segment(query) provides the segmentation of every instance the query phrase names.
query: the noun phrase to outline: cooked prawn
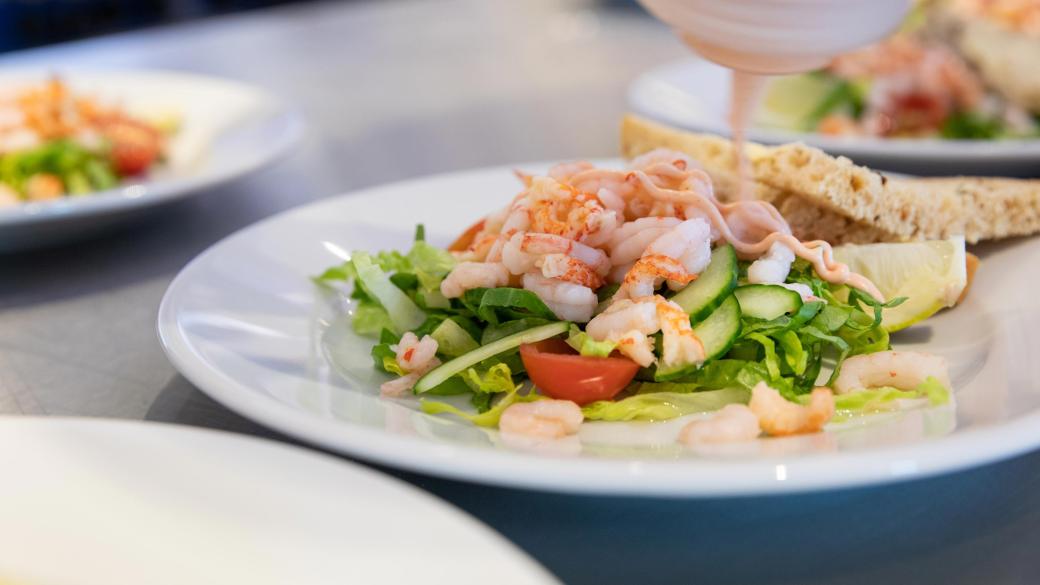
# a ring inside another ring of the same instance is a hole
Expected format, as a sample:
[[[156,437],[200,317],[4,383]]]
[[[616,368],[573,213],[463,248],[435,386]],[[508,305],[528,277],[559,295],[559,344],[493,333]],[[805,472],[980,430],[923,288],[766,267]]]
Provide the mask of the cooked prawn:
[[[697,274],[689,274],[681,262],[668,256],[660,255],[646,255],[639,259],[628,272],[625,276],[614,298],[618,299],[631,298],[635,299],[654,295],[655,290],[666,280],[679,286],[687,284],[697,278]]]
[[[747,406],[740,404],[729,404],[705,419],[692,421],[682,428],[678,438],[679,442],[689,446],[724,443],[750,441],[758,437],[761,432],[758,419],[753,411]]]
[[[906,390],[912,390],[932,376],[947,388],[951,387],[946,361],[943,357],[920,352],[881,351],[876,353],[859,355],[848,358],[842,364],[840,372],[833,385],[835,392],[842,394],[873,387],[888,386]]]
[[[691,327],[689,315],[678,305],[661,297],[656,297],[656,309],[663,336],[661,364],[665,366],[670,366],[678,364],[701,364],[705,359],[705,350],[703,344]]]
[[[809,405],[804,406],[788,401],[780,393],[763,382],[759,382],[752,390],[752,395],[748,406],[758,419],[760,427],[769,435],[776,436],[818,432],[833,417],[835,406],[833,394],[829,388],[817,387],[811,392]]]
[[[556,278],[560,280],[596,289],[604,284],[603,277],[598,274],[587,264],[575,258],[562,254],[548,254],[536,260],[536,265],[540,268],[543,276],[547,278]]]
[[[633,262],[639,259],[653,242],[673,228],[681,223],[679,219],[672,217],[645,217],[626,223],[616,231],[607,246],[611,250],[610,258],[611,264],[616,266]]]
[[[584,419],[581,408],[575,402],[564,400],[554,400],[549,399],[510,405],[503,411],[499,423],[500,432],[543,438],[556,439],[577,433]]]
[[[395,352],[395,360],[400,368],[404,371],[405,375],[390,381],[381,384],[381,395],[385,397],[399,397],[407,394],[423,375],[441,363],[436,354],[438,347],[438,342],[426,334],[421,340],[412,332],[406,332],[396,346],[390,346]]]
[[[502,249],[502,261],[507,269],[514,274],[522,274],[530,271],[537,266],[540,257],[551,254],[561,254],[571,257],[584,263],[601,276],[606,275],[610,268],[610,261],[603,251],[561,236],[543,233],[520,232],[513,235]]]
[[[550,168],[548,172],[548,176],[561,183],[567,183],[570,178],[583,171],[593,169],[594,165],[587,161],[575,161],[573,162],[566,162],[557,164]]]
[[[632,330],[636,330],[645,335],[651,335],[660,330],[660,323],[656,301],[652,299],[635,301],[628,299],[623,299],[612,302],[602,313],[595,316],[587,325],[585,331],[593,340],[602,341],[607,339],[612,335],[619,335]]]
[[[643,256],[658,255],[668,256],[681,262],[687,274],[692,275],[700,274],[707,266],[711,257],[711,230],[708,222],[699,218],[684,221],[653,241],[645,250]],[[670,280],[669,285],[674,289],[679,288],[673,284]]]
[[[428,335],[424,335],[421,340],[412,332],[406,332],[395,346],[390,347],[395,350],[396,362],[405,372],[411,372],[425,368],[431,360],[435,358],[438,347],[438,342]]]
[[[643,367],[648,367],[657,361],[654,352],[654,341],[645,334],[638,330],[634,329],[621,334],[609,334],[606,340],[615,342],[617,351]]]
[[[757,259],[748,267],[747,276],[748,282],[755,284],[777,284],[785,282],[790,272],[791,266],[795,259],[795,253],[781,241],[776,241],[770,247],[766,254]]]
[[[587,322],[592,316],[598,303],[598,299],[595,293],[588,287],[548,278],[537,274],[529,273],[523,275],[522,282],[524,288],[536,294],[559,319],[577,322]]]
[[[457,264],[442,282],[440,288],[443,295],[448,298],[458,298],[467,290],[475,288],[493,288],[507,285],[509,281],[509,272],[503,264],[487,262],[462,262]]]

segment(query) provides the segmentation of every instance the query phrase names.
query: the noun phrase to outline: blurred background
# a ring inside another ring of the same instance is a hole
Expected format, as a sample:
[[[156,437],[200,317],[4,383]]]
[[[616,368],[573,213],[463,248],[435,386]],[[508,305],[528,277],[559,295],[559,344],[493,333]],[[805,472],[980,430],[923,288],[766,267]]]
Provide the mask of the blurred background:
[[[296,0],[2,0],[0,4],[0,51],[4,52],[68,40],[220,14],[300,1]]]
[[[0,52],[4,52],[104,34],[284,4],[316,3],[316,0],[0,0]],[[635,0],[599,0],[593,3],[602,5],[636,7]],[[342,3],[351,3],[356,0],[337,0]],[[395,0],[380,0],[391,4]]]

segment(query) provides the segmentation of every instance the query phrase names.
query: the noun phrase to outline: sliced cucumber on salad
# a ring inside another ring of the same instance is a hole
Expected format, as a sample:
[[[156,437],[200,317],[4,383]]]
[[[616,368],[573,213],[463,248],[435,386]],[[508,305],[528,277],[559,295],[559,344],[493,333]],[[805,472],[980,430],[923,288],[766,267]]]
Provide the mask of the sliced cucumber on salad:
[[[733,345],[741,333],[741,306],[733,295],[730,295],[704,320],[692,329],[704,346],[704,362],[659,367],[654,377],[656,381],[667,381],[677,379],[689,374],[701,367],[702,363],[718,358],[726,354]]]
[[[706,318],[723,303],[736,287],[738,276],[738,265],[735,251],[731,245],[723,245],[717,247],[712,253],[709,265],[698,278],[673,296],[670,300],[676,303],[690,315],[691,322],[698,323]]]
[[[771,320],[786,314],[795,314],[803,304],[801,297],[798,293],[778,285],[766,284],[753,284],[735,288],[734,295],[739,303],[742,314],[750,317],[767,320]]]
[[[571,322],[561,321],[547,324],[522,331],[487,344],[453,359],[433,369],[423,376],[414,386],[414,393],[419,394],[427,392],[457,374],[461,373],[482,361],[524,344],[542,341],[568,332]]]

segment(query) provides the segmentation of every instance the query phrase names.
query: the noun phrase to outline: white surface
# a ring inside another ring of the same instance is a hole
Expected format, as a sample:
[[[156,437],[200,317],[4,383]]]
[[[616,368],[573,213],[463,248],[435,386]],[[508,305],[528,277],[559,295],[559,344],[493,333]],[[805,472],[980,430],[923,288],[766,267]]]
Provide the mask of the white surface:
[[[160,309],[158,326],[162,344],[173,363],[191,382],[235,411],[296,437],[382,463],[445,476],[506,485],[578,492],[683,495],[772,493],[876,483],[946,472],[1011,456],[1040,445],[1040,365],[1034,357],[1040,349],[1040,308],[1034,294],[1039,279],[1017,268],[1040,263],[1040,240],[1024,240],[987,250],[968,302],[894,338],[898,349],[926,348],[949,358],[958,406],[886,415],[810,437],[763,440],[731,453],[693,453],[674,444],[679,424],[586,424],[580,437],[547,445],[519,445],[455,419],[421,414],[414,400],[389,401],[378,398],[377,384],[385,378],[370,367],[370,341],[353,336],[337,303],[322,298],[308,279],[354,249],[407,248],[416,222],[425,223],[429,240],[444,245],[477,217],[504,203],[519,188],[509,169],[497,168],[400,183],[316,203],[278,215],[227,238],[190,263],[171,284]]]
[[[259,169],[287,152],[301,136],[303,126],[300,116],[268,92],[242,83],[178,72],[27,68],[0,72],[0,89],[6,91],[42,80],[54,73],[61,75],[75,92],[94,96],[106,103],[121,104],[131,111],[145,115],[175,113],[181,121],[180,130],[169,139],[168,162],[159,166],[144,180],[124,184],[114,189],[48,202],[32,202],[0,210],[0,251],[54,244],[113,225],[147,208],[187,196]]]
[[[752,128],[748,133],[748,140],[771,144],[801,141],[832,153],[845,155],[864,165],[922,174],[1035,175],[1040,158],[1040,140],[980,140],[896,139],[852,137],[828,137],[813,133],[798,133],[772,129]],[[729,70],[704,61],[686,59],[655,68],[637,78],[629,88],[629,102],[633,110],[643,115],[683,128],[728,136],[730,132],[728,121],[730,86]]]
[[[80,419],[43,419],[0,417],[0,580],[7,585],[113,585],[297,584],[504,583],[530,585],[556,583],[546,572],[495,533],[458,510],[417,489],[359,465],[282,444],[220,432],[161,424]]]

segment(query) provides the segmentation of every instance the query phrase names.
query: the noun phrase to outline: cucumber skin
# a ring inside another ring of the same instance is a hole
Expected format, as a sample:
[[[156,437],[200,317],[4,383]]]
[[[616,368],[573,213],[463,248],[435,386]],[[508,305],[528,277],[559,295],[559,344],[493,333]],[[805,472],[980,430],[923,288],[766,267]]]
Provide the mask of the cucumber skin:
[[[543,325],[522,331],[506,337],[455,358],[429,371],[415,383],[413,393],[418,394],[425,393],[456,374],[474,366],[484,360],[524,344],[540,341],[569,332],[570,322],[561,321]],[[493,347],[498,349],[488,353],[488,349]],[[437,372],[452,372],[446,375]]]
[[[723,356],[730,350],[740,336],[741,328],[741,314],[739,304],[734,295],[728,295],[715,311],[729,313],[729,315],[721,314],[721,318],[728,318],[735,321],[736,329],[729,334],[724,343],[714,348],[705,348],[706,353],[704,361],[700,363],[674,367],[666,370],[658,369],[654,376],[655,381],[663,382],[676,380],[693,373],[701,368],[705,363]],[[694,331],[703,342],[703,338],[698,331],[698,327],[694,326]],[[704,326],[708,322],[706,320],[699,325]],[[714,312],[708,317],[714,316]]]
[[[731,245],[718,246],[712,253],[712,257],[708,267],[699,278],[677,293],[670,299],[678,304],[690,315],[691,323],[695,324],[704,320],[725,301],[736,288],[738,280],[739,270],[735,251]],[[704,275],[710,273],[714,276],[713,268],[717,270],[721,269],[715,264],[721,260],[728,265],[722,267],[728,270],[727,279],[724,285],[715,296],[699,307],[689,307],[684,304],[684,297],[693,296],[699,288],[698,283],[704,283],[707,279]]]
[[[739,287],[733,293],[741,307],[741,311],[744,316],[767,320],[771,320],[786,314],[795,314],[804,305],[798,293],[774,284],[752,284]],[[788,301],[787,308],[779,314],[767,315],[759,313],[757,315],[753,304],[755,296],[771,295],[777,298],[783,297]],[[742,295],[745,299],[741,300]]]

